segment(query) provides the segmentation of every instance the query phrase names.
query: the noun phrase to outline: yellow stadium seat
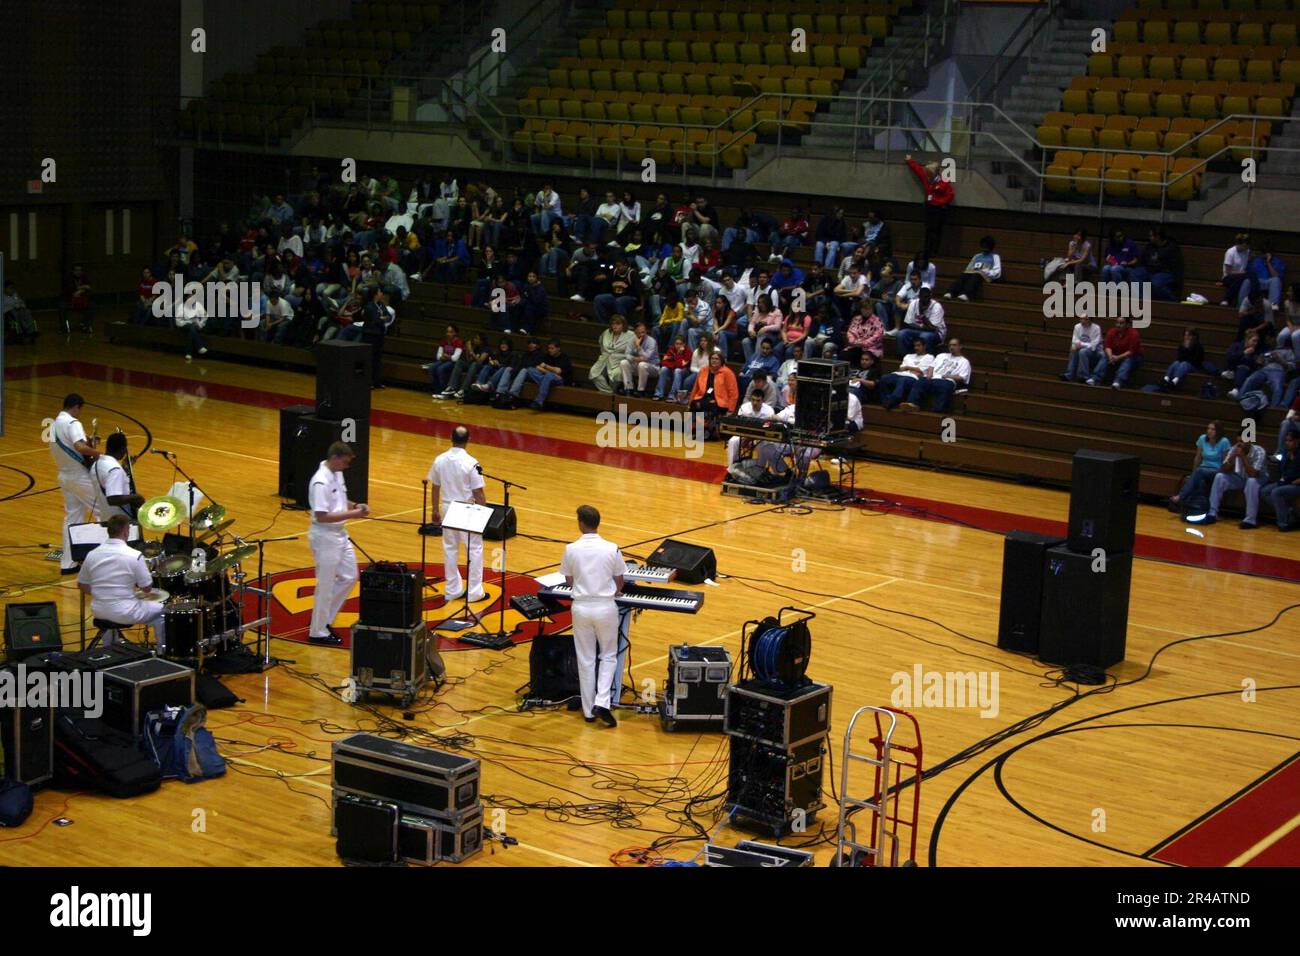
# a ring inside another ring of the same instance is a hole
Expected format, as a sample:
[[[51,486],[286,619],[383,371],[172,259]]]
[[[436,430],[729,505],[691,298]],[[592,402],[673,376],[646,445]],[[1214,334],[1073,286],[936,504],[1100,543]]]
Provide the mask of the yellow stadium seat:
[[[1095,112],[1105,115],[1113,115],[1120,112],[1120,99],[1119,94],[1113,91],[1099,90],[1092,97],[1092,108]]]
[[[1114,59],[1112,55],[1108,53],[1093,53],[1088,58],[1088,74],[1092,76],[1110,76],[1114,74]]]
[[[1183,96],[1165,93],[1157,95],[1155,110],[1157,115],[1171,117],[1183,116],[1184,112]]]
[[[1071,148],[1081,150],[1093,148],[1096,144],[1096,134],[1093,129],[1080,126],[1072,126],[1065,130],[1065,144]]]
[[[1123,19],[1115,23],[1113,33],[1115,43],[1135,43],[1139,41],[1139,22],[1135,19]]]
[[[1233,43],[1232,28],[1232,22],[1225,20],[1211,20],[1206,22],[1203,35],[1205,44],[1216,45],[1224,45]]]
[[[1222,82],[1237,82],[1241,80],[1241,62],[1237,59],[1221,56],[1214,61],[1212,74],[1215,81]]]
[[[1187,112],[1189,116],[1205,119],[1217,118],[1220,114],[1218,100],[1216,96],[1201,94],[1195,94],[1188,99]]]

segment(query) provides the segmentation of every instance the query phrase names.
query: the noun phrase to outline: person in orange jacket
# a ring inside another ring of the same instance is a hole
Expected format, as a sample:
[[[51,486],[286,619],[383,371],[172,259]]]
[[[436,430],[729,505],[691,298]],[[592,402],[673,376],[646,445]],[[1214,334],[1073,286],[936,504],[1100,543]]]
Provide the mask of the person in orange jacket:
[[[939,162],[931,162],[923,166],[909,154],[905,158],[906,163],[922,185],[924,192],[924,214],[925,230],[924,251],[929,259],[938,255],[943,228],[950,208],[955,198],[953,185],[942,177]]]
[[[734,414],[739,401],[739,387],[734,372],[724,363],[721,353],[715,350],[710,355],[708,368],[697,375],[691,398],[690,408],[692,412],[702,412],[705,417],[705,438],[709,439],[718,437],[718,417]]]

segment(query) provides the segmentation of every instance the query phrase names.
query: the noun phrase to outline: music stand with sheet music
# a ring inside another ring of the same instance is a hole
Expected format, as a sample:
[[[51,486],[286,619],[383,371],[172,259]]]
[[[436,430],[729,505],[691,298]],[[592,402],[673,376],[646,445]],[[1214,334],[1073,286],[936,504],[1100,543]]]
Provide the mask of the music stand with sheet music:
[[[451,502],[442,520],[441,527],[445,530],[461,531],[471,535],[478,534],[480,539],[493,513],[490,507],[464,502]],[[482,623],[478,615],[471,611],[469,605],[469,556],[471,539],[467,539],[466,544],[467,569],[464,584],[464,617],[459,619],[449,618],[443,620],[437,627],[450,625],[456,630],[463,630]]]

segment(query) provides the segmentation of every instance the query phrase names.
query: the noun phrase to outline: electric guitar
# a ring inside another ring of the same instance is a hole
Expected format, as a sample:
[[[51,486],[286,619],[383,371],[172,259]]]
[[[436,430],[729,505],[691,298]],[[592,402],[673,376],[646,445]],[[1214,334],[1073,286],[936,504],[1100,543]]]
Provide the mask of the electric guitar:
[[[97,430],[97,419],[92,419],[92,435],[87,439],[87,443],[93,447],[98,446],[99,436]],[[93,468],[96,458],[91,456],[82,455],[81,460],[83,465],[88,471]]]

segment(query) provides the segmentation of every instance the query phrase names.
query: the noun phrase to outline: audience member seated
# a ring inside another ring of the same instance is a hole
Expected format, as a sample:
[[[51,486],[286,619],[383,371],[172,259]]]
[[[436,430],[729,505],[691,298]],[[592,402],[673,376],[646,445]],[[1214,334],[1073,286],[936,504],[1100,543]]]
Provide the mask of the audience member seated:
[[[464,344],[460,336],[458,327],[454,324],[448,324],[433,361],[425,368],[429,373],[435,398],[446,390],[456,363],[461,356]]]
[[[671,344],[661,357],[657,386],[654,395],[655,399],[676,401],[678,395],[684,388],[683,382],[690,369],[692,353],[682,335],[673,336]]]
[[[1103,358],[1102,333],[1100,327],[1087,315],[1083,315],[1074,326],[1066,371],[1059,376],[1064,381],[1083,381],[1092,379]]]
[[[1240,295],[1243,299],[1252,292],[1259,292],[1263,297],[1270,314],[1280,306],[1286,273],[1285,264],[1281,258],[1272,251],[1272,241],[1266,239],[1258,253],[1252,255],[1247,266],[1247,279],[1242,283]]]
[[[710,356],[708,366],[697,375],[690,397],[690,408],[693,413],[704,415],[704,429],[706,439],[718,438],[718,421],[720,417],[734,413],[739,401],[738,386],[734,372],[724,363],[721,353],[715,350]]]
[[[960,340],[954,337],[948,341],[948,351],[936,356],[933,365],[913,383],[907,400],[901,404],[905,409],[912,410],[922,406],[925,398],[934,397],[932,411],[942,413],[947,411],[957,390],[968,388],[972,372],[970,361],[963,356]]]
[[[909,276],[915,272],[920,276],[922,286],[933,291],[937,284],[937,268],[924,251],[920,251],[908,262],[905,272]]]
[[[823,265],[827,268],[834,268],[837,256],[847,243],[848,237],[848,227],[844,217],[843,207],[836,207],[831,213],[824,215],[818,224],[814,237],[815,243],[813,257],[815,263]],[[850,247],[843,252],[851,252]]]
[[[957,278],[944,297],[949,298],[955,297],[963,301],[968,301],[972,298],[979,299],[984,282],[998,281],[1002,273],[1002,265],[1000,255],[995,251],[996,243],[994,237],[985,235],[980,241],[980,251],[972,257],[962,275]]]
[[[1073,274],[1076,280],[1083,280],[1096,270],[1096,260],[1085,230],[1080,227],[1070,238],[1065,256],[1046,261],[1044,265],[1044,281],[1062,280],[1068,274]]]
[[[1213,480],[1209,500],[1209,511],[1204,523],[1216,523],[1224,495],[1230,491],[1240,491],[1244,493],[1246,504],[1245,517],[1239,525],[1243,530],[1251,530],[1257,527],[1260,492],[1267,479],[1267,456],[1263,447],[1246,439],[1249,433],[1243,430],[1238,439],[1226,456],[1219,472]]]
[[[616,381],[620,381],[622,361],[634,355],[635,338],[633,333],[627,330],[625,317],[616,314],[610,321],[609,327],[602,332],[599,338],[600,355],[589,371],[589,380],[600,392],[613,393]]]
[[[747,290],[729,273],[724,273],[714,303],[715,336],[725,359],[733,356],[734,342],[746,334],[748,326],[749,306]]]
[[[620,368],[622,380],[621,391],[625,393],[629,392],[638,397],[645,397],[648,393],[648,384],[652,378],[657,382],[659,375],[659,356],[657,343],[654,337],[648,334],[646,324],[639,320],[634,327],[634,345],[632,355],[622,360]]]
[[[1263,364],[1255,371],[1245,378],[1241,385],[1228,393],[1228,398],[1239,399],[1253,391],[1265,391],[1268,396],[1268,404],[1275,407],[1285,407],[1289,405],[1288,397],[1293,397],[1294,393],[1288,395],[1287,379],[1296,369],[1295,353],[1290,349],[1273,349],[1265,354]]]
[[[196,294],[189,297],[175,312],[173,321],[186,340],[186,360],[190,361],[194,354],[202,355],[208,352],[200,333],[209,319],[201,295]]]
[[[1237,341],[1230,345],[1225,356],[1225,369],[1220,373],[1220,377],[1234,382],[1234,390],[1239,390],[1246,379],[1254,372],[1263,366],[1266,349],[1259,333],[1253,331],[1246,334],[1242,340]]]
[[[912,352],[903,357],[899,370],[884,376],[880,381],[881,404],[888,411],[902,404],[911,390],[934,366],[935,358],[927,352],[925,341],[918,337],[911,340]]]
[[[805,340],[806,345],[805,352],[812,358],[834,358],[844,344],[845,322],[828,306],[822,306],[818,312],[810,327]]]
[[[1285,532],[1295,530],[1298,526],[1295,514],[1296,504],[1300,497],[1300,430],[1287,432],[1284,438],[1281,458],[1277,466],[1278,480],[1267,484],[1260,490],[1260,498],[1270,504],[1275,514],[1279,530]]]
[[[1249,278],[1248,269],[1252,256],[1249,246],[1249,235],[1243,232],[1236,235],[1233,244],[1225,251],[1221,277],[1216,284],[1223,288],[1223,297],[1219,304],[1225,306],[1241,303],[1243,297],[1241,293],[1242,287]]]
[[[1151,282],[1153,298],[1164,301],[1179,301],[1182,297],[1184,273],[1184,262],[1181,249],[1160,224],[1150,229],[1148,243],[1142,252],[1139,265],[1131,270],[1128,278],[1133,282]]]
[[[1184,502],[1193,496],[1208,495],[1215,478],[1220,471],[1231,446],[1227,438],[1220,435],[1217,422],[1212,421],[1207,424],[1205,432],[1197,440],[1195,444],[1196,451],[1191,472],[1180,488],[1179,492],[1169,499],[1170,509],[1176,511],[1181,509]]]
[[[439,393],[433,394],[435,399],[463,398],[465,388],[471,384],[477,382],[480,371],[489,363],[492,353],[485,337],[479,332],[474,332],[468,343],[461,351],[459,356],[455,361],[447,386]]]
[[[1104,335],[1102,355],[1099,364],[1087,380],[1088,385],[1104,384],[1108,376],[1113,375],[1112,387],[1117,390],[1123,388],[1135,378],[1142,364],[1142,345],[1140,335],[1126,316],[1118,316],[1114,326]]]
[[[557,385],[572,385],[572,362],[564,352],[558,339],[553,339],[547,344],[545,354],[535,364],[523,368],[516,376],[510,390],[512,402],[517,403],[520,399],[525,381],[533,381],[537,386],[537,392],[530,406],[533,410],[542,411],[551,389]]]
[[[22,298],[18,293],[16,285],[11,281],[6,281],[3,290],[3,323],[6,340],[29,343],[35,341],[39,334],[37,327],[31,312]]]
[[[891,295],[882,295],[875,304],[875,311],[886,328],[885,335],[889,337],[897,337],[900,333],[903,319],[910,309],[911,305],[919,296],[924,287],[920,273],[914,271],[907,274],[907,280]]]
[[[1106,249],[1101,269],[1102,281],[1117,282],[1125,282],[1129,280],[1133,270],[1140,264],[1140,255],[1136,243],[1119,229],[1113,229]]]
[[[742,340],[742,349],[746,364],[751,360],[760,342],[768,339],[775,346],[779,343],[783,324],[783,317],[780,309],[774,307],[769,294],[759,294],[755,299],[754,311],[751,316],[746,336]]]
[[[1262,293],[1251,290],[1243,299],[1238,308],[1238,321],[1237,338],[1241,339],[1252,333],[1259,335],[1262,340],[1267,341],[1272,339],[1274,331],[1272,310],[1268,306]]]
[[[741,394],[748,394],[751,381],[757,372],[762,371],[771,379],[775,379],[781,364],[781,360],[775,351],[774,344],[770,338],[765,338],[760,341],[758,350],[743,367],[739,382]]]
[[[1199,337],[1199,332],[1194,328],[1188,327],[1184,332],[1175,361],[1168,368],[1160,384],[1163,389],[1177,389],[1188,374],[1194,371],[1202,372],[1208,375],[1217,375],[1217,368],[1211,363],[1205,362],[1205,351]]]
[[[863,272],[861,266],[857,263],[851,263],[848,272],[834,288],[833,293],[835,306],[839,314],[847,320],[852,316],[854,310],[859,307],[862,297],[868,290],[868,278]]]
[[[900,356],[911,352],[913,340],[920,339],[931,353],[937,352],[939,346],[945,339],[947,330],[943,307],[933,296],[931,289],[923,286],[914,300],[909,305],[903,320],[903,327],[898,336],[898,348]]]
[[[540,339],[531,336],[527,339],[525,350],[515,355],[514,360],[508,366],[504,366],[490,384],[493,390],[492,403],[495,407],[512,409],[518,406],[519,396],[513,387],[515,382],[521,383],[526,379],[528,371],[537,367],[545,356]]]
[[[778,229],[768,237],[771,244],[771,261],[779,261],[788,255],[790,250],[799,246],[806,241],[810,226],[801,209],[795,206],[788,218],[782,222]]]
[[[470,386],[478,391],[492,395],[501,389],[503,384],[508,387],[523,362],[524,353],[514,348],[511,336],[503,335],[498,341],[496,349],[485,366],[480,371],[478,380]]]
[[[763,391],[756,388],[748,393],[748,397],[740,406],[736,413],[740,417],[768,420],[774,417],[775,411],[771,405],[765,401]],[[726,452],[726,462],[728,470],[734,465],[740,453],[743,444],[753,441],[748,439],[743,440],[738,436],[732,436],[727,439]]]
[[[878,404],[880,400],[880,383],[881,371],[877,357],[874,352],[864,350],[860,355],[857,367],[852,372],[849,384],[849,392],[857,396],[861,404]]]
[[[715,343],[711,334],[704,334],[699,340],[697,347],[692,351],[687,374],[683,377],[682,390],[675,399],[683,404],[688,403],[690,394],[693,390],[697,378],[708,366],[710,357],[715,350]]]
[[[811,318],[805,313],[793,309],[786,315],[781,327],[781,344],[777,350],[778,354],[783,360],[792,354],[796,346],[802,347],[811,326]]]

